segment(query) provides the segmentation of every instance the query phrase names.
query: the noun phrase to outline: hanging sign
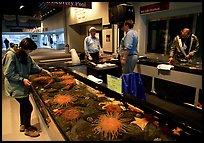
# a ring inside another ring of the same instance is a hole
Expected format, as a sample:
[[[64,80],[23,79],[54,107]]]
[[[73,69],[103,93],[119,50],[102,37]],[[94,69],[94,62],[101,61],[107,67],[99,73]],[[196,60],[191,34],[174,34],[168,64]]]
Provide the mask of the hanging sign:
[[[46,2],[46,5],[49,6],[53,6],[68,7],[74,7],[83,8],[87,8],[91,9],[92,7],[91,2]]]
[[[167,10],[169,9],[169,2],[159,2],[161,3],[157,3],[153,4],[140,7],[140,14],[142,14],[154,12],[158,11]]]

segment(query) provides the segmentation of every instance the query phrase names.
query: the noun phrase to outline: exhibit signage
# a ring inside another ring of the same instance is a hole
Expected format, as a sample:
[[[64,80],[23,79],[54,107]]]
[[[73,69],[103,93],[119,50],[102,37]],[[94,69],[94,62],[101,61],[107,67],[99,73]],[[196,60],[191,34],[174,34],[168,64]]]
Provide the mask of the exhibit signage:
[[[140,14],[142,14],[154,12],[158,11],[167,10],[169,9],[169,2],[159,2],[161,3],[157,3],[153,4],[140,7]]]
[[[107,82],[108,88],[112,90],[118,92],[116,93],[122,94],[122,79],[114,76],[110,75],[107,74]]]
[[[92,6],[91,2],[46,2],[46,5],[49,6],[53,6],[68,7],[74,7],[83,8],[87,8],[91,9],[92,7]]]

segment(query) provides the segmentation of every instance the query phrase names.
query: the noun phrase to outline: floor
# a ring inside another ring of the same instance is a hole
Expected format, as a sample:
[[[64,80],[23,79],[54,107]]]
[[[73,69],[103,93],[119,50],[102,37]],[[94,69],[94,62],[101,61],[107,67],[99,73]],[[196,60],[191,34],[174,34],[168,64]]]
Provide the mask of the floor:
[[[45,125],[43,125],[43,122],[41,118],[40,119],[36,110],[38,109],[34,108],[33,109],[33,110],[31,118],[31,124],[35,126],[39,129],[40,133],[40,136],[34,138],[24,135],[24,132],[20,132],[19,130],[20,126],[20,122],[19,120],[20,118],[19,113],[20,107],[17,101],[13,98],[5,96],[4,92],[3,81],[2,79],[2,141],[51,141],[52,136],[50,138],[45,128]],[[67,54],[64,54],[64,51],[60,50],[56,50],[45,48],[41,48],[43,49],[39,49],[34,52],[33,51],[31,56],[36,60],[37,63],[37,60],[49,59],[50,58],[49,56],[53,57],[51,58],[56,58],[61,57],[59,58],[66,57],[67,57]],[[6,51],[4,50],[6,49],[2,50],[2,58]],[[30,100],[33,105],[35,104]]]
[[[19,111],[20,107],[18,103],[14,98],[10,97],[4,95],[4,90],[2,90],[2,141],[50,141],[50,137],[48,135],[42,124],[41,125],[39,120],[40,120],[37,115],[35,107],[32,113],[32,115],[31,124],[35,126],[39,129],[40,132],[40,136],[34,138],[24,135],[24,132],[20,132],[19,130],[20,124],[19,118],[20,119],[19,115]],[[31,103],[33,104],[32,101]]]

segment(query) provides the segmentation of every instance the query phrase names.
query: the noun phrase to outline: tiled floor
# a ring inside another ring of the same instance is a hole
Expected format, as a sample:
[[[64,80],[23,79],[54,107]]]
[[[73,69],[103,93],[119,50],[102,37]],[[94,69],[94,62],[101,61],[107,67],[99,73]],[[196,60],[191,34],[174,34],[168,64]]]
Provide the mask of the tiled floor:
[[[19,108],[20,110],[19,104],[14,98],[5,96],[4,94],[4,90],[2,90],[2,141],[50,141],[50,138],[47,133],[41,122],[40,123],[35,107],[32,113],[32,117],[31,124],[36,126],[40,131],[40,136],[34,138],[24,135],[24,132],[20,132],[19,129],[20,125],[19,118],[20,120],[19,113]],[[33,105],[32,101],[31,102]]]

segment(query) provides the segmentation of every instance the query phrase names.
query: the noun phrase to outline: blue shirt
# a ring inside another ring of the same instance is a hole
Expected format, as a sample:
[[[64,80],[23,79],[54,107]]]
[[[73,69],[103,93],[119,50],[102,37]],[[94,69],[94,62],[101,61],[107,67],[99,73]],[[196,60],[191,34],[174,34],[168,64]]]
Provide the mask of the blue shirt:
[[[89,36],[87,36],[84,41],[84,50],[86,55],[89,56],[89,53],[96,53],[97,52],[102,53],[102,51],[100,43],[98,38],[96,37],[91,37],[91,35]]]
[[[138,35],[136,31],[132,29],[129,29],[125,36],[124,37],[122,44],[124,45],[121,46],[122,50],[123,50],[127,49],[128,51],[128,55],[136,54],[137,56],[138,52],[137,48],[138,46]]]

